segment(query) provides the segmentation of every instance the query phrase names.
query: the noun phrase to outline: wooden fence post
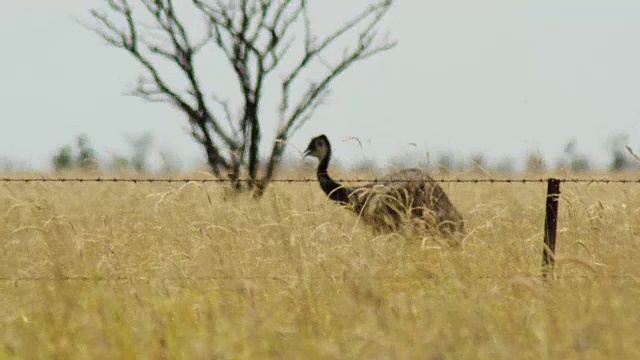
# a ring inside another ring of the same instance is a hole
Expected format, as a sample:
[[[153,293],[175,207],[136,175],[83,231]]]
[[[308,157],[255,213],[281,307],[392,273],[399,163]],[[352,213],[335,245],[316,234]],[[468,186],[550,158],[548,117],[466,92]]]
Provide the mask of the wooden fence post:
[[[546,277],[549,270],[553,269],[555,261],[555,249],[557,230],[558,207],[560,192],[560,185],[561,181],[559,179],[551,178],[548,181],[544,230],[544,243],[542,267],[543,267],[543,276]]]

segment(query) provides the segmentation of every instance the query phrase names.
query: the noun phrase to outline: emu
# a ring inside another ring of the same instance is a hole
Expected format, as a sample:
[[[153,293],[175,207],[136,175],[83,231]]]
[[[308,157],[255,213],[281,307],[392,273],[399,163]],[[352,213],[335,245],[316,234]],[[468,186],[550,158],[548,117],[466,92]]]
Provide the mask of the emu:
[[[328,174],[328,168],[331,157],[331,145],[325,134],[312,138],[302,157],[310,156],[318,159],[317,177],[321,187],[330,199],[353,210],[366,222],[378,230],[385,232],[395,232],[407,225],[412,224],[427,229],[435,229],[444,234],[452,234],[456,232],[464,233],[464,222],[461,215],[451,202],[440,186],[428,175],[420,169],[406,169],[389,175],[378,181],[361,186],[353,187],[346,187],[334,181]]]

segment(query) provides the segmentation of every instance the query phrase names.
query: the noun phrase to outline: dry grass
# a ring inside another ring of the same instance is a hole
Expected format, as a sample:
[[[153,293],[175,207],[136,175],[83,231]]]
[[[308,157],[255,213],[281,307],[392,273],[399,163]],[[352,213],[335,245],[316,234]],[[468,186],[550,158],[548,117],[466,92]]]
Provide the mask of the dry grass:
[[[563,184],[558,238],[556,280],[545,282],[539,279],[545,184],[445,184],[445,189],[468,221],[468,233],[460,246],[449,246],[443,239],[399,235],[377,236],[350,213],[327,201],[317,184],[275,184],[259,203],[243,196],[230,198],[219,184],[91,184],[87,183],[0,184],[0,358],[137,358],[160,359],[263,358],[584,359],[640,359],[640,240],[640,185]]]

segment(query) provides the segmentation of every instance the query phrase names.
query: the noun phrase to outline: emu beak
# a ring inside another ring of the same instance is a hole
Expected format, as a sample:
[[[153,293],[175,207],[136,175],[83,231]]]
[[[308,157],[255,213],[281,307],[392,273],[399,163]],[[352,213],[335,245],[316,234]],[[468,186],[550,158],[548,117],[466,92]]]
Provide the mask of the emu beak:
[[[306,149],[303,153],[303,158],[305,158],[311,154],[311,150],[310,149]]]

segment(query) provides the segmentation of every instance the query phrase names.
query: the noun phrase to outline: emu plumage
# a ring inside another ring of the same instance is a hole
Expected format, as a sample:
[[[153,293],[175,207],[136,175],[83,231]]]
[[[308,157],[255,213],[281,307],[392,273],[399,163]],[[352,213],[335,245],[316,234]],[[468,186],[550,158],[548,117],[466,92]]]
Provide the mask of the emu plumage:
[[[410,222],[427,228],[439,230],[445,233],[465,232],[463,218],[453,205],[444,191],[430,176],[420,169],[406,169],[389,175],[375,182],[355,187],[346,187],[334,181],[328,174],[328,167],[331,157],[331,146],[328,138],[323,134],[312,139],[303,155],[318,158],[317,177],[321,187],[331,200],[335,201],[352,209],[366,222],[383,231],[397,231]]]

